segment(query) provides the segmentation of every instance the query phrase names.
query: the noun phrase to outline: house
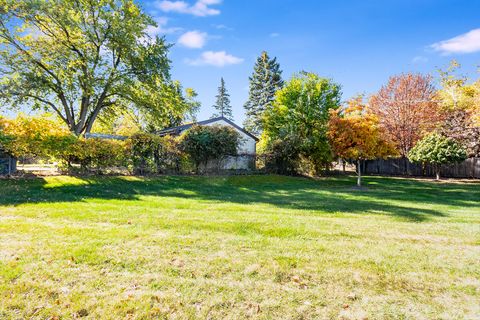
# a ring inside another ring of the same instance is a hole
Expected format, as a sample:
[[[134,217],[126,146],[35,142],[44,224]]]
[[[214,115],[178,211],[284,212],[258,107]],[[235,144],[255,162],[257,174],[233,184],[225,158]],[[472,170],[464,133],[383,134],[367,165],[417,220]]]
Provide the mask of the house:
[[[116,140],[123,141],[127,139],[128,138],[127,136],[115,135],[108,134],[94,133],[86,133],[85,136],[85,138],[90,139],[103,139]]]
[[[217,117],[211,119],[164,129],[156,133],[161,136],[170,135],[176,136],[181,134],[195,125],[206,126],[220,125],[221,126],[227,126],[232,128],[239,133],[241,140],[237,150],[238,156],[230,156],[222,159],[220,164],[211,162],[208,166],[207,164],[207,169],[212,169],[215,167],[225,170],[250,170],[255,169],[256,151],[256,145],[258,141],[258,138],[225,117]]]
[[[12,174],[16,172],[16,163],[17,163],[16,159],[9,154],[4,151],[0,148],[0,175],[8,175]]]

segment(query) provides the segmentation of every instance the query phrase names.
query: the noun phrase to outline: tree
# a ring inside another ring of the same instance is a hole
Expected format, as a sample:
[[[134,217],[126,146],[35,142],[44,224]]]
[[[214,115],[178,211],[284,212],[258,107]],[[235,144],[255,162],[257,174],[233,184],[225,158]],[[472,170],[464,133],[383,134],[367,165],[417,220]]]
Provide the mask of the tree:
[[[236,155],[238,146],[240,141],[240,135],[233,129],[226,126],[194,126],[181,136],[180,149],[187,154],[194,163],[198,174],[201,163],[206,167],[210,160],[218,160],[229,155]]]
[[[410,161],[425,163],[433,165],[435,170],[436,178],[438,181],[440,178],[441,165],[451,163],[464,161],[467,157],[467,154],[465,148],[453,139],[443,136],[437,133],[433,133],[426,136],[416,144],[409,153],[408,157]]]
[[[184,95],[182,85],[178,81],[174,81],[164,86],[159,93],[153,95],[148,91],[142,93],[142,102],[143,107],[139,110],[137,119],[139,127],[148,132],[152,133],[163,129],[167,127],[177,126],[188,120],[194,120],[201,104],[196,100],[197,94],[192,88],[187,88]],[[152,100],[155,96],[159,99],[152,104]],[[135,105],[139,105],[138,100]]]
[[[334,153],[338,156],[344,159],[355,160],[357,165],[357,186],[361,188],[361,161],[364,160],[389,157],[396,154],[395,146],[392,142],[386,139],[383,131],[379,126],[379,120],[377,116],[368,112],[362,101],[364,97],[358,97],[349,101],[348,106],[345,110],[331,110],[330,115],[328,135]]]
[[[249,79],[249,97],[244,106],[246,113],[246,118],[244,122],[245,129],[255,134],[259,135],[263,130],[262,118],[265,111],[272,103],[275,97],[275,93],[284,86],[284,82],[281,76],[282,72],[276,58],[271,59],[265,51],[263,51],[256,61],[252,75]]]
[[[170,62],[167,57],[169,46],[163,38],[147,36],[147,28],[156,24],[131,0],[101,0],[97,1],[79,0],[41,1],[17,0],[0,0],[0,101],[13,107],[26,105],[34,109],[44,109],[53,112],[66,123],[70,131],[77,135],[90,132],[97,118],[110,116],[129,107],[137,108],[145,114],[154,114],[157,122],[167,122],[169,117],[184,114],[188,105],[179,105],[173,101],[182,99],[178,85],[170,80]]]
[[[443,136],[451,138],[455,140],[466,147],[468,156],[480,156],[480,80],[471,84],[467,83],[468,79],[464,76],[456,74],[460,67],[459,63],[453,60],[445,71],[439,69],[441,89],[437,91],[436,96],[445,115],[444,123],[443,121],[440,132]]]
[[[216,96],[216,102],[213,106],[213,108],[219,113],[214,113],[212,117],[217,117],[221,116],[233,121],[232,107],[230,104],[230,96],[225,86],[225,82],[222,76],[220,87],[218,87],[218,93]]]
[[[143,130],[142,129],[138,122],[138,119],[134,113],[129,111],[124,112],[119,114],[113,115],[112,114],[112,118],[100,117],[95,123],[92,129],[92,132],[96,133],[116,135],[129,136],[133,135]]]
[[[185,116],[184,121],[195,122],[197,122],[197,115],[201,107],[201,103],[197,100],[198,95],[196,91],[191,88],[186,88],[185,93],[186,102],[188,105],[188,110]]]
[[[438,105],[435,101],[435,89],[431,77],[418,74],[407,73],[390,77],[388,83],[381,88],[378,93],[372,96],[370,100],[370,109],[380,119],[380,124],[388,136],[396,145],[401,156],[406,157],[408,153],[418,140],[422,138],[425,133],[430,131],[437,127],[440,122],[442,117]]]
[[[476,157],[480,156],[480,126],[475,125],[475,119],[473,115],[473,111],[469,109],[455,108],[457,109],[451,109],[445,110],[445,119],[439,130],[440,134],[446,137],[453,139],[465,147],[467,152],[467,156]]]
[[[444,109],[453,110],[464,109],[462,110],[468,109],[471,107],[474,94],[474,88],[467,85],[468,78],[464,76],[456,74],[461,66],[456,60],[451,60],[449,67],[445,70],[439,69],[438,71],[440,78],[441,89],[436,92],[436,99]]]
[[[275,140],[284,140],[291,136],[297,136],[299,143],[300,155],[312,163],[317,173],[327,164],[331,161],[331,151],[327,136],[327,127],[331,109],[337,109],[340,105],[341,91],[339,85],[328,79],[320,77],[313,73],[302,72],[296,75],[281,89],[277,91],[273,105],[266,109],[263,121],[264,130],[262,136],[267,153]]]
[[[476,128],[480,127],[480,80],[478,80],[470,86],[473,89],[474,93],[472,105],[472,118],[473,124]]]

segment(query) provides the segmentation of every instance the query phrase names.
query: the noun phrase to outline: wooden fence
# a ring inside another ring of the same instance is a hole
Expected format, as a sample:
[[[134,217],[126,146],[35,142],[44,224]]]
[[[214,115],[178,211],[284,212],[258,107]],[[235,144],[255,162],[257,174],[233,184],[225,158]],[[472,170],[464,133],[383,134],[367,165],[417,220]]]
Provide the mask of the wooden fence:
[[[432,166],[413,163],[404,158],[400,158],[396,159],[381,160],[381,159],[364,161],[362,171],[367,174],[394,175],[424,176],[429,177],[435,176],[435,172]],[[442,166],[440,175],[441,177],[458,178],[475,178],[480,179],[480,158],[469,158],[463,162],[449,165]]]

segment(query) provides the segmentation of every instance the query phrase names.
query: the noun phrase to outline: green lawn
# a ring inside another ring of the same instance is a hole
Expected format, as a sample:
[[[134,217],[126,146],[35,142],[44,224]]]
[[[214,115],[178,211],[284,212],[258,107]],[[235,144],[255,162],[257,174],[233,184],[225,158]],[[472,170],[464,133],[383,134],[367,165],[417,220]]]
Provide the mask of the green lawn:
[[[328,178],[319,180],[274,176],[240,176],[236,177],[89,178],[55,177],[24,180],[0,180],[0,319],[67,319],[83,317],[93,319],[340,319],[480,319],[480,182],[440,183],[391,178],[367,177],[368,191],[353,190],[354,178]]]

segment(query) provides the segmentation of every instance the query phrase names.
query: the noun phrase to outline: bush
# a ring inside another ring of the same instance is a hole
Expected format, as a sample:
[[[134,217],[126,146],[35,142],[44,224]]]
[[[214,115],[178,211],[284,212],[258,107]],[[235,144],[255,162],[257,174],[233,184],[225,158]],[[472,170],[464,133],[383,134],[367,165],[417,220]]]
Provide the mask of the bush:
[[[72,164],[79,164],[82,171],[88,171],[93,169],[101,171],[110,167],[122,167],[127,165],[127,161],[125,153],[125,143],[121,141],[109,139],[93,139],[77,138],[74,142],[69,145],[65,150],[58,155],[67,162],[69,170],[73,169]]]
[[[180,149],[187,154],[195,166],[195,169],[198,174],[202,163],[206,169],[209,161],[214,160],[220,160],[229,155],[237,155],[237,149],[240,142],[240,136],[234,129],[224,126],[194,126],[181,137]]]
[[[63,153],[68,147],[72,143],[76,140],[76,137],[69,132],[66,128],[51,118],[48,114],[36,117],[30,117],[20,114],[17,118],[12,120],[4,118],[0,119],[0,134],[2,137],[0,143],[5,150],[14,156],[20,158],[30,157],[53,158]]]
[[[134,174],[150,174],[178,173],[182,171],[191,171],[194,163],[198,173],[200,164],[207,164],[208,160],[220,159],[228,155],[236,155],[240,138],[236,131],[227,127],[195,127],[190,130],[180,139],[169,136],[163,137],[153,134],[141,133],[134,135],[125,141],[78,137],[47,116],[35,117],[28,117],[21,115],[16,119],[11,121],[0,117],[0,147],[10,154],[17,157],[30,157],[62,160],[60,161],[71,172],[79,168],[81,172],[94,171],[101,172],[106,169],[117,168],[131,168]]]
[[[300,171],[299,168],[301,157],[300,138],[294,135],[286,137],[285,139],[278,139],[270,142],[266,147],[263,153],[265,160],[265,170],[270,173],[293,175]]]
[[[133,173],[138,174],[158,173],[159,174],[173,172],[177,173],[181,170],[182,154],[178,147],[178,140],[170,136],[161,137],[154,134],[140,133],[134,135],[127,140],[126,152],[131,159],[133,166]]]
[[[6,119],[0,117],[0,151],[4,150],[7,151],[7,148],[14,138],[14,137],[10,135],[5,132]]]

